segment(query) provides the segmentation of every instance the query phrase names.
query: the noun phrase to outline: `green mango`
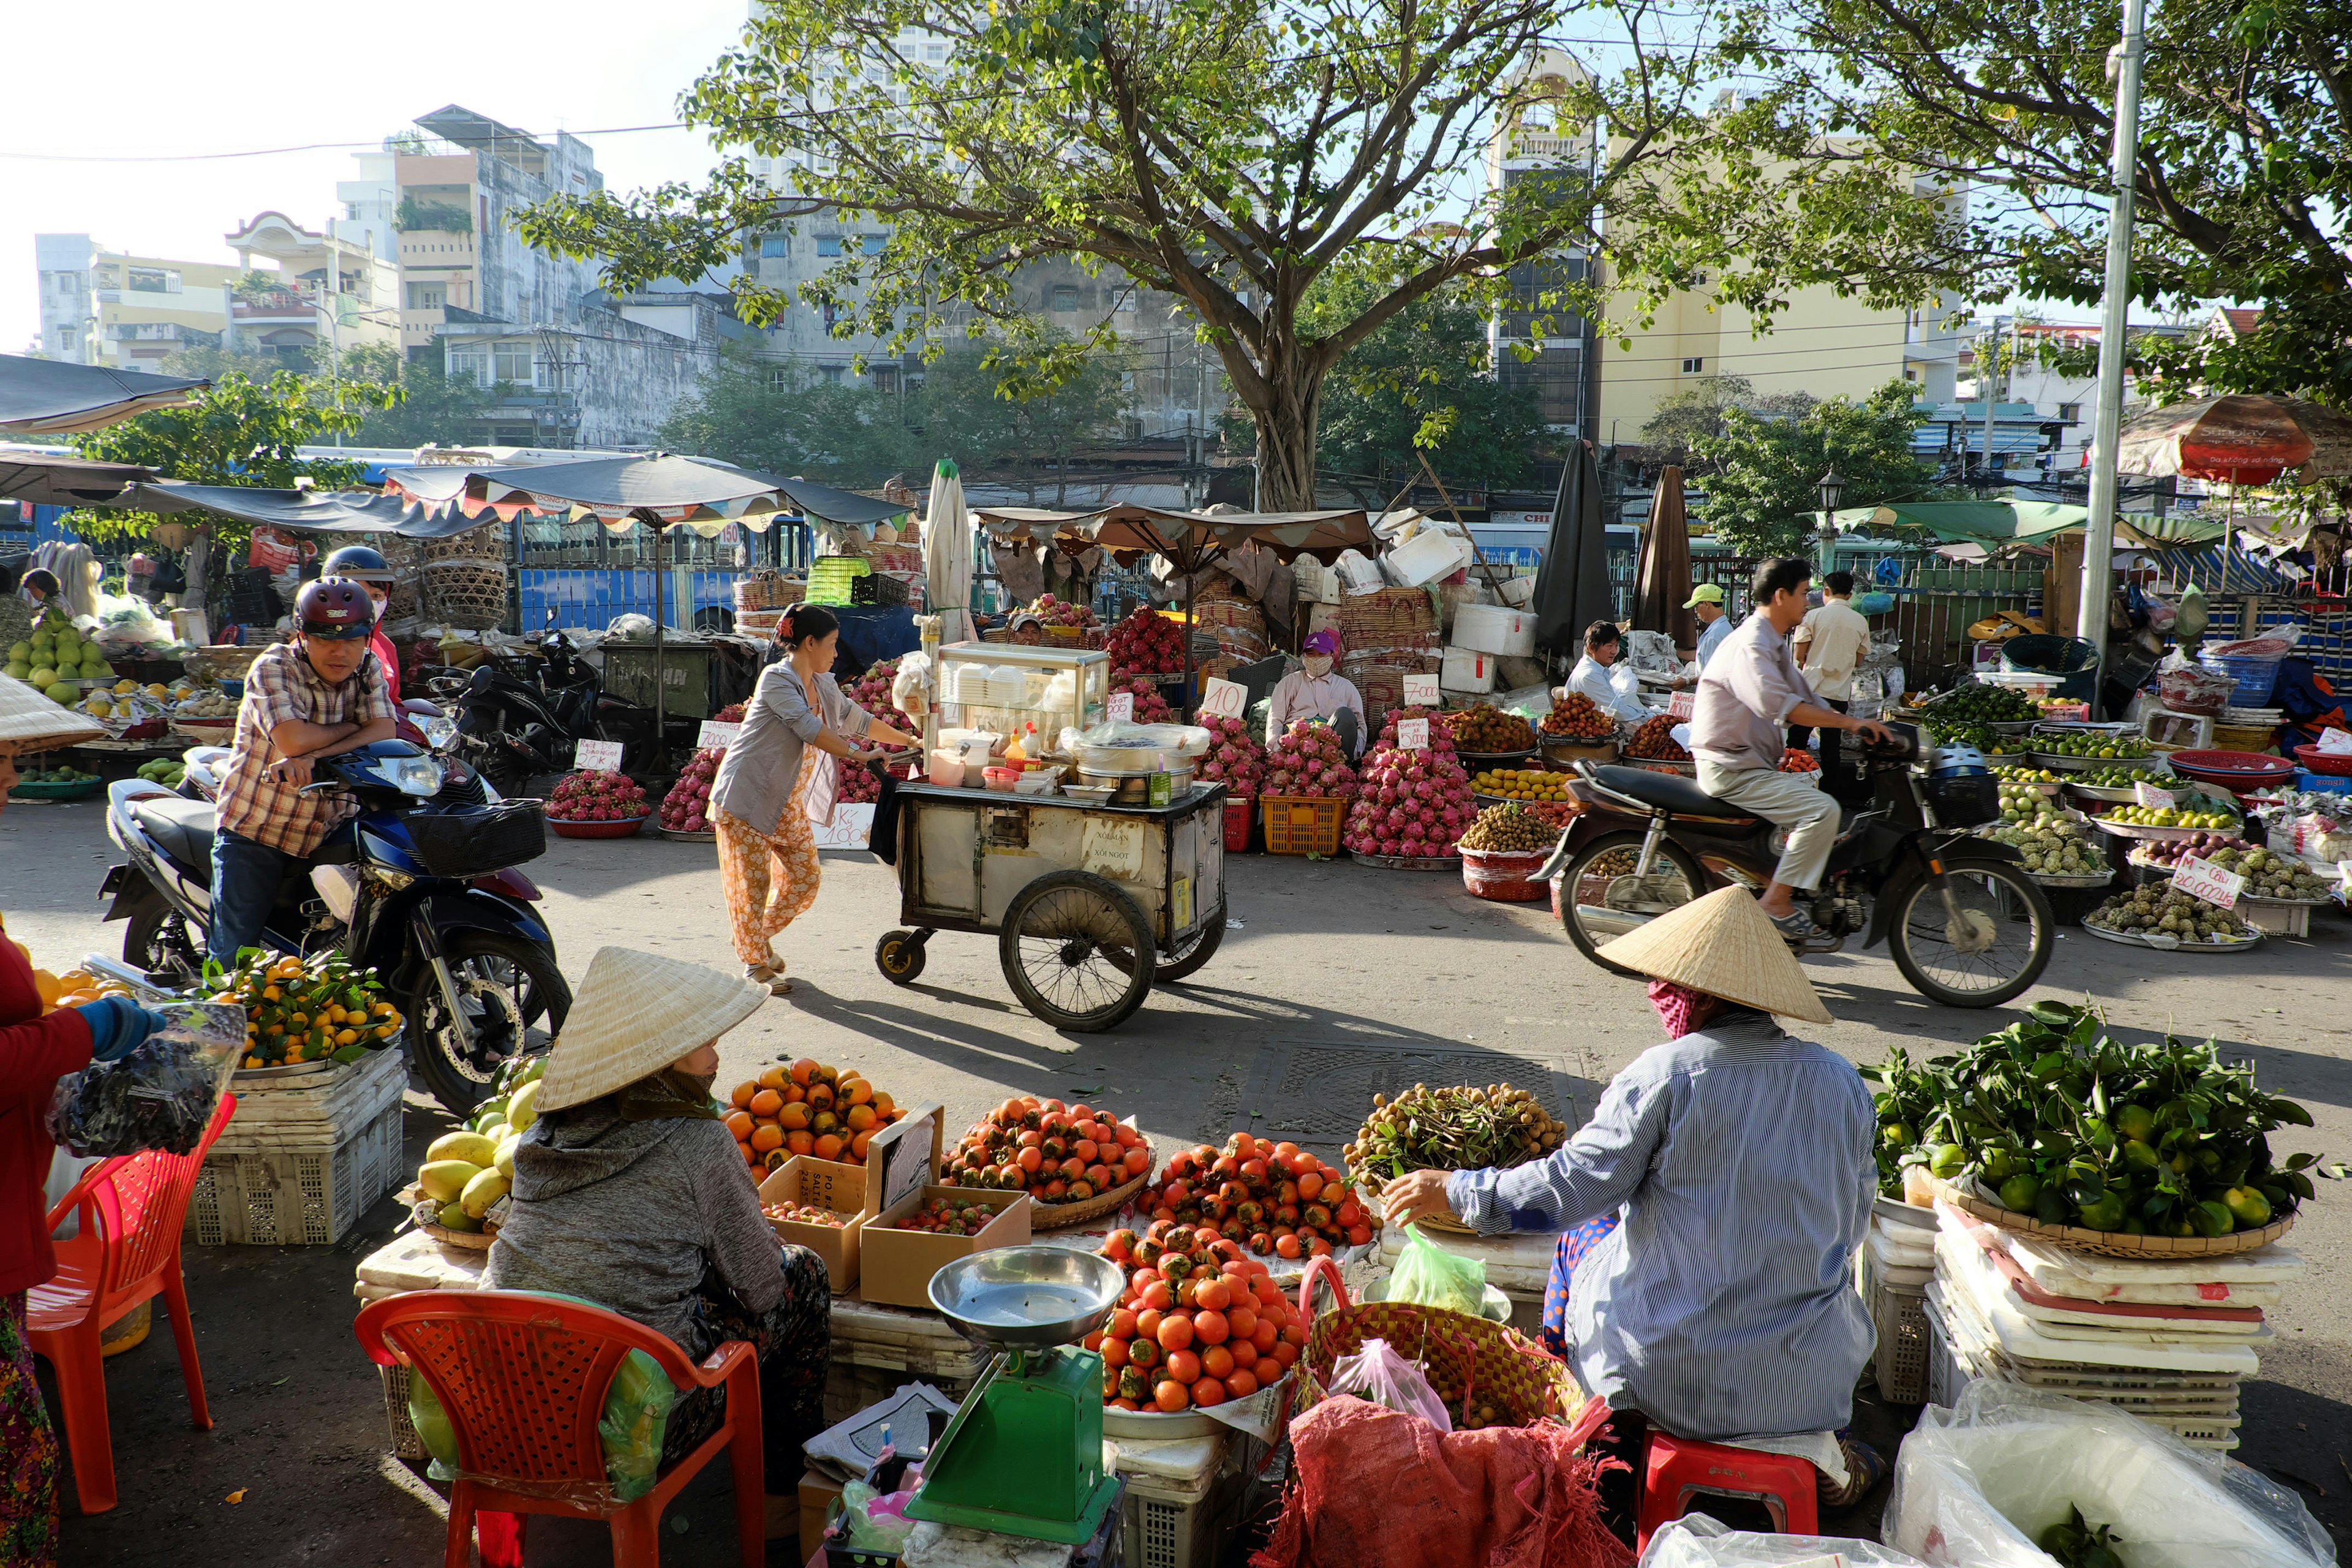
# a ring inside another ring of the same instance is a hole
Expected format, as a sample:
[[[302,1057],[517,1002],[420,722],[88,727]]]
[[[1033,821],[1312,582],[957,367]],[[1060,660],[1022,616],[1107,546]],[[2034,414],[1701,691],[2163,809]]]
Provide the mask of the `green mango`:
[[[2034,1213],[2041,1194],[2042,1184],[2031,1172],[2021,1172],[2011,1175],[1999,1184],[1999,1195],[2003,1207],[2014,1213]]]
[[[2197,1204],[2189,1210],[2189,1220],[2195,1235],[2209,1237],[2216,1237],[2231,1234],[2236,1227],[2236,1221],[2229,1208],[2218,1201],[2208,1200]]]

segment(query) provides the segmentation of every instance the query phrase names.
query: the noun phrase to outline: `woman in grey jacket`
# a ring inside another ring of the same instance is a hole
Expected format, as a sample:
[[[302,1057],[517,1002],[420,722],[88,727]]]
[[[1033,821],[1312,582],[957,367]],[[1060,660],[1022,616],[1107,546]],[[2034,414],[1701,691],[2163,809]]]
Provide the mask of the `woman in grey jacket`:
[[[838,620],[822,606],[801,605],[787,611],[777,630],[788,656],[761,673],[738,733],[720,761],[712,789],[710,816],[716,833],[733,942],[748,979],[782,995],[791,988],[772,953],[772,940],[813,904],[822,877],[811,824],[828,819],[834,804],[835,758],[860,762],[877,754],[865,742],[916,746],[919,740],[873,717],[842,694],[830,670],[838,648]]]

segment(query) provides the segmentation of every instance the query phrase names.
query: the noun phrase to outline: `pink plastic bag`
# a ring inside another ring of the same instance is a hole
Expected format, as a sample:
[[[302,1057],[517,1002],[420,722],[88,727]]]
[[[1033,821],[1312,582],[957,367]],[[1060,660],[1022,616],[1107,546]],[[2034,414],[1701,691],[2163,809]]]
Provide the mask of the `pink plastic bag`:
[[[1449,1415],[1416,1364],[1398,1354],[1383,1338],[1366,1340],[1358,1354],[1339,1357],[1328,1392],[1332,1395],[1353,1394],[1400,1414],[1419,1416],[1444,1434],[1453,1431]]]

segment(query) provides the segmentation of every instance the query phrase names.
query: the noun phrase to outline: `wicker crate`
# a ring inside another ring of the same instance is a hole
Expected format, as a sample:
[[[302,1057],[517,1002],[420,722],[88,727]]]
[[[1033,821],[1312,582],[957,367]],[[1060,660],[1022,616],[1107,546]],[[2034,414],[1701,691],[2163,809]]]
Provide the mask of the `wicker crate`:
[[[1335,856],[1339,847],[1347,803],[1337,797],[1290,796],[1261,795],[1258,805],[1266,854]]]
[[[504,623],[508,610],[507,568],[500,563],[476,558],[433,561],[424,570],[424,605],[426,617],[466,631],[487,631]]]
[[[184,1234],[200,1245],[331,1245],[344,1237],[375,1201],[398,1184],[404,1173],[402,1162],[402,1106],[397,1099],[352,1136],[338,1143],[298,1152],[212,1152],[197,1173]]]

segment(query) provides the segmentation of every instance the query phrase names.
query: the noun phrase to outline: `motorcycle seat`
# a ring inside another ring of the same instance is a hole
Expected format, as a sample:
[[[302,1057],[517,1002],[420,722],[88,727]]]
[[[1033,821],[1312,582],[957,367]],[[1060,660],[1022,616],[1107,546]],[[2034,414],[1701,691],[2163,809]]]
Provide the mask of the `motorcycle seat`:
[[[1650,770],[1612,765],[1594,768],[1595,780],[1612,791],[1676,815],[1729,821],[1752,820],[1757,815],[1719,800],[1701,789],[1694,780]]]
[[[215,808],[211,802],[193,801],[166,794],[136,798],[129,806],[133,819],[164,851],[185,868],[209,880],[212,846],[215,826]]]

